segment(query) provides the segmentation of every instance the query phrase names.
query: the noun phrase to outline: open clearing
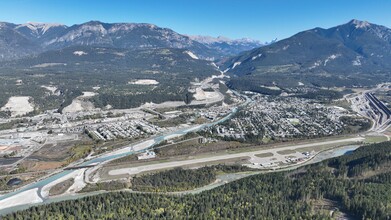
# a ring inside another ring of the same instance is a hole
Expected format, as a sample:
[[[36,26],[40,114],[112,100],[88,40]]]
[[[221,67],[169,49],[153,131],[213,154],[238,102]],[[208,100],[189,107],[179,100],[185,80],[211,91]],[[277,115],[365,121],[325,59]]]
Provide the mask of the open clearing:
[[[278,154],[285,155],[297,153],[296,152],[295,150],[283,150],[281,151],[277,151]]]
[[[63,110],[64,113],[72,113],[80,111],[92,110],[95,109],[93,103],[84,99],[87,98],[92,97],[96,95],[96,93],[92,92],[83,92],[83,95],[80,96],[74,99],[70,105],[66,106]]]
[[[38,171],[50,170],[62,167],[65,163],[63,160],[63,162],[57,161],[41,161],[31,160],[25,159],[21,164],[27,167],[27,171],[33,171],[31,172]]]
[[[257,154],[254,156],[261,158],[267,157],[271,157],[275,154],[269,152],[267,153]]]
[[[11,117],[21,116],[33,111],[34,111],[34,109],[33,105],[29,101],[31,97],[27,96],[13,96],[12,98],[11,96],[6,104],[6,105],[1,108],[2,111],[10,111],[11,113]]]
[[[387,141],[387,137],[382,135],[377,135],[379,136],[372,135],[374,136],[366,136],[365,138],[365,142],[368,143],[377,143],[385,141]]]
[[[219,93],[215,92],[207,92],[205,91],[201,88],[196,88],[196,92],[193,96],[197,101],[208,100],[210,100],[219,99],[220,95]]]
[[[82,98],[86,98],[95,96],[97,93],[93,92],[90,92],[87,91],[83,92],[83,95],[78,97]]]
[[[149,79],[142,79],[132,82],[130,82],[130,84],[141,85],[155,85],[159,84],[159,82],[155,80]]]
[[[89,53],[87,53],[83,51],[74,51],[73,54],[77,56],[87,55]]]
[[[54,94],[56,92],[57,88],[58,87],[52,86],[48,86],[42,85],[41,87],[46,89],[47,90],[51,92],[51,94]]]
[[[60,195],[64,193],[68,190],[70,186],[74,184],[74,179],[70,178],[72,179],[69,179],[57,184],[50,189],[49,191],[49,195],[52,196]]]
[[[62,65],[66,66],[66,64],[64,63],[41,63],[43,64],[38,64],[31,67],[34,68],[41,68],[50,67]]]

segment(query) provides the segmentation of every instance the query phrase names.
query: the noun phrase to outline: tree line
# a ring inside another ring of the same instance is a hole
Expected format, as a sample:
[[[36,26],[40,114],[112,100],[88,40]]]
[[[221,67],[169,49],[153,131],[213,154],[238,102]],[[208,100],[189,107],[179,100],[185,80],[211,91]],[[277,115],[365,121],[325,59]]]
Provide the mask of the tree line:
[[[306,166],[296,170],[250,176],[198,194],[177,196],[167,194],[115,192],[88,197],[71,201],[67,201],[29,208],[3,217],[5,219],[332,219],[339,213],[343,212],[358,219],[389,219],[391,215],[391,172],[388,168],[391,161],[391,141],[364,146],[351,154]],[[335,210],[331,216],[330,211],[323,208],[316,208],[319,203],[325,200],[333,201],[335,205]],[[162,177],[157,176],[144,178],[143,183],[153,184],[157,181],[167,181]],[[172,173],[179,174],[178,178],[188,178],[193,181],[190,176],[181,176],[179,169]],[[174,174],[169,178],[175,179]]]

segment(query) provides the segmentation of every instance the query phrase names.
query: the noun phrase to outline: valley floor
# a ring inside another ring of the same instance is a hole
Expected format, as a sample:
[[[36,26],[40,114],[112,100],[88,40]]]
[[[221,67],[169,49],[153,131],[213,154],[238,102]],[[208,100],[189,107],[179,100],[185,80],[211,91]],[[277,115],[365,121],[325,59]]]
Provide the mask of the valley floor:
[[[49,201],[52,197],[48,194],[51,188],[63,182],[73,179],[73,183],[62,193],[54,198],[75,196],[87,186],[104,184],[111,180],[114,184],[137,176],[178,167],[195,168],[216,164],[230,164],[243,165],[260,171],[276,171],[298,167],[315,161],[319,161],[340,155],[347,150],[355,149],[360,144],[366,142],[377,142],[383,140],[382,137],[389,139],[386,129],[388,125],[384,125],[382,130],[371,129],[366,133],[356,134],[337,137],[330,137],[305,141],[296,141],[279,144],[255,146],[251,144],[231,141],[227,142],[232,148],[223,149],[219,144],[221,140],[201,137],[186,137],[204,129],[208,129],[230,120],[237,112],[239,108],[253,106],[250,98],[231,93],[231,98],[237,101],[232,105],[224,105],[220,107],[200,108],[199,113],[200,117],[194,116],[194,112],[178,111],[169,107],[162,110],[144,108],[118,111],[106,112],[104,117],[84,115],[78,115],[83,118],[61,118],[58,120],[73,120],[74,126],[65,128],[54,124],[51,132],[55,132],[56,142],[47,137],[54,136],[49,132],[34,136],[34,143],[39,143],[35,149],[45,149],[45,144],[49,145],[45,154],[32,154],[33,149],[26,149],[27,154],[19,161],[6,166],[15,168],[20,161],[29,161],[44,158],[55,158],[55,160],[67,160],[68,162],[54,168],[47,173],[40,176],[32,176],[21,189],[10,188],[0,198],[0,205],[5,211],[15,210],[26,205]],[[140,137],[133,142],[119,141],[107,142],[110,135],[104,136],[105,132],[109,134],[116,132],[129,133],[124,130],[118,130],[118,125],[123,125],[123,120],[137,120],[137,124],[132,128]],[[59,153],[49,154],[59,142],[65,143],[75,137],[80,139],[73,146],[67,146],[72,154],[64,158],[56,158]],[[173,127],[164,127],[164,123],[160,123],[161,127],[153,125],[155,117],[164,118],[161,120],[167,123],[172,118],[179,120],[183,117],[187,117],[185,121],[190,119],[199,122],[190,124],[180,124]],[[95,135],[92,135],[96,142],[92,143],[77,133],[83,131],[82,127],[86,120],[90,120]],[[143,153],[158,144],[157,158],[143,161],[134,160],[135,154]],[[17,129],[10,133],[3,133],[4,137],[8,135],[10,141],[16,137],[22,139],[28,132],[21,133]],[[221,179],[208,185],[205,189],[220,185],[230,181]],[[199,151],[186,155],[185,151],[193,151],[194,144],[205,147]],[[216,152],[207,152],[207,146],[213,146],[220,150]],[[19,199],[27,196],[36,199],[28,200]],[[294,125],[300,122],[296,120],[288,121]],[[103,130],[98,126],[102,124],[106,126]],[[156,127],[157,131],[153,132],[148,130]],[[202,187],[191,192],[202,191]],[[231,179],[237,179],[241,174],[234,177]],[[203,91],[198,90],[200,97]],[[125,162],[119,163],[120,158]],[[60,133],[65,130],[69,133]],[[29,133],[40,134],[33,131]],[[76,134],[70,135],[70,131]],[[69,112],[68,116],[74,114]],[[84,142],[80,145],[80,140]],[[186,141],[196,141],[192,143]],[[178,151],[174,154],[177,147]]]

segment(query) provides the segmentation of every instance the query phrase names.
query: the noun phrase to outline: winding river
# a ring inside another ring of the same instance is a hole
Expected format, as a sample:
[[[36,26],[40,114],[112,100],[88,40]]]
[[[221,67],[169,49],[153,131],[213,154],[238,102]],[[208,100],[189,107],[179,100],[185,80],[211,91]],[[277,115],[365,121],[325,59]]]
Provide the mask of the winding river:
[[[245,96],[246,100],[241,106],[232,109],[231,113],[217,121],[179,130],[149,139],[135,145],[139,146],[143,146],[139,149],[133,150],[127,150],[121,149],[111,152],[103,154],[97,157],[77,165],[79,166],[85,166],[107,162],[111,160],[133,154],[137,152],[146,150],[163,141],[176,137],[182,136],[188,133],[198,131],[225,121],[230,119],[237,111],[239,107],[249,104],[252,100]],[[52,198],[45,198],[42,194],[42,188],[55,181],[73,172],[77,172],[74,170],[64,170],[46,178],[25,186],[15,191],[0,196],[0,201],[17,195],[28,190],[37,189],[37,193],[43,202],[32,204],[28,204],[16,205],[11,207],[5,208],[0,207],[0,215],[2,215],[24,209],[35,205],[46,204],[53,202],[61,201],[80,198],[86,196],[99,194],[103,192],[95,192],[78,195],[68,195]],[[323,152],[317,155],[311,162],[318,162],[330,158],[340,156],[359,147],[357,146],[350,146]],[[229,175],[230,178],[242,178],[242,176]],[[132,146],[127,146],[126,149]]]
[[[188,128],[184,128],[176,131],[149,139],[135,145],[142,146],[142,148],[133,151],[129,150],[120,149],[115,151],[103,154],[97,157],[77,165],[78,166],[85,166],[107,162],[111,160],[123,157],[142,151],[144,151],[165,140],[168,140],[177,137],[182,136],[188,133],[198,131],[203,129],[223,122],[231,118],[237,111],[239,107],[234,107],[231,112],[231,113],[220,119],[214,122],[207,123]],[[60,172],[46,178],[33,183],[29,184],[14,191],[0,196],[0,201],[17,195],[23,192],[34,189],[38,189],[37,194],[42,200],[41,204],[52,200],[42,196],[42,188],[47,185],[65,176],[70,174],[76,170],[64,170]],[[0,206],[0,214],[8,213],[14,211],[22,209],[26,207],[32,206],[32,204],[28,204],[24,205],[19,205],[12,207],[3,209]],[[247,105],[251,100],[246,97],[246,101],[241,106]],[[35,203],[36,205],[41,203]],[[132,146],[127,146],[126,148]]]
[[[22,210],[26,209],[33,206],[54,203],[52,202],[57,202],[69,200],[73,200],[89,196],[97,195],[105,193],[110,193],[105,191],[98,191],[94,192],[83,193],[76,195],[68,195],[57,197],[49,198],[38,204],[30,204],[20,205],[0,210],[0,215],[3,215]],[[175,194],[195,194],[218,187],[227,183],[243,178],[254,175],[260,174],[266,171],[258,171],[260,172],[244,173],[240,173],[226,174],[216,177],[221,180],[209,185],[192,190],[186,192],[172,193]],[[358,145],[348,145],[350,146],[345,146],[335,149],[327,150],[318,154],[308,163],[302,164],[300,166],[304,166],[310,164],[320,162],[324,160],[344,155],[350,153],[359,147]],[[291,169],[296,169],[298,166],[288,168]]]

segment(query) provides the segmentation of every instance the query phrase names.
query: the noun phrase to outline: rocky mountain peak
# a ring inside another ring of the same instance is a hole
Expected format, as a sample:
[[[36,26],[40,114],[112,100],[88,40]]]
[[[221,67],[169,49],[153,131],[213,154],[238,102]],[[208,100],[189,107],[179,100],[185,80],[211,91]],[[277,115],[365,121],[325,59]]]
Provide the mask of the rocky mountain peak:
[[[355,28],[366,28],[371,26],[371,24],[370,23],[366,21],[362,21],[355,19],[352,20],[348,23],[355,25]]]

